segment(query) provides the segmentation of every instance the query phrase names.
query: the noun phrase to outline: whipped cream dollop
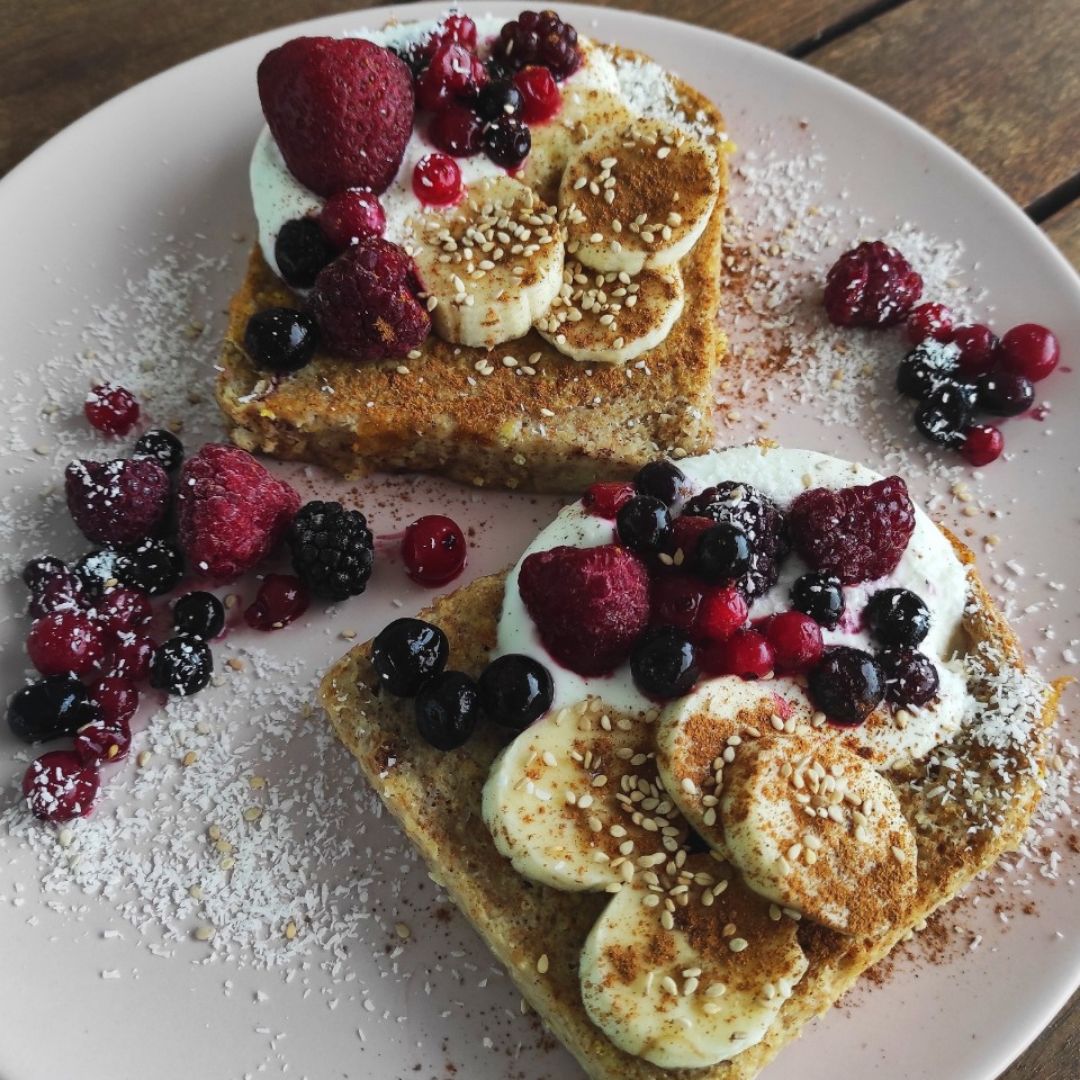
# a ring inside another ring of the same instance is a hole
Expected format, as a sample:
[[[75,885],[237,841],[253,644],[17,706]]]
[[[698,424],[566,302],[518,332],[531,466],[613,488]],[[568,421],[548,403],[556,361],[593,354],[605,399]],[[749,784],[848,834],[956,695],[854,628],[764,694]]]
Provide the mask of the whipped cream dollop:
[[[897,568],[886,578],[844,587],[847,612],[861,612],[870,596],[885,587],[907,588],[920,596],[931,610],[931,629],[919,648],[936,663],[940,682],[938,698],[924,708],[907,710],[912,718],[903,725],[871,722],[845,731],[845,742],[866,746],[881,765],[897,765],[920,758],[959,730],[969,696],[959,662],[952,659],[961,635],[963,614],[968,594],[967,572],[946,538],[921,508],[915,507],[915,529]],[[588,678],[562,667],[547,651],[521,597],[517,581],[522,561],[530,554],[560,546],[591,547],[614,542],[615,522],[589,514],[579,500],[568,506],[538,534],[509,573],[497,633],[496,655],[520,653],[536,657],[553,673],[555,710],[591,696],[599,697],[612,708],[641,712],[656,706],[635,687],[627,662],[609,675]],[[867,467],[817,452],[752,445],[715,451],[678,462],[694,493],[724,481],[744,482],[760,491],[784,509],[809,488],[837,489],[873,483],[883,477]],[[752,619],[789,609],[790,587],[809,568],[794,551],[783,562],[777,584],[751,606]],[[821,630],[826,645],[846,645],[872,651],[869,635],[858,620],[845,619],[838,628]],[[777,681],[795,682],[783,675]]]

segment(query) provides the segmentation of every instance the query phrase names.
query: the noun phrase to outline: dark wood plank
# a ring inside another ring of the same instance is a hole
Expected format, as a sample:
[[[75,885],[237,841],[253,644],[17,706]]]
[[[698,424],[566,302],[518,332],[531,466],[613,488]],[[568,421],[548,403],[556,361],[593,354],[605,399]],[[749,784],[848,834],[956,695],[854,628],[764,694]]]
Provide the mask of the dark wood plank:
[[[1080,272],[1080,198],[1046,221],[1043,226],[1049,236],[1061,250],[1076,269]]]
[[[929,128],[974,163],[1024,206],[1080,172],[1080,23],[1076,0],[1040,0],[1024,3],[1007,0],[910,0],[808,56],[809,62],[864,89]]]
[[[1080,1070],[1080,992],[1078,992],[1032,1046],[1008,1069],[1002,1074],[999,1080],[1075,1080]]]

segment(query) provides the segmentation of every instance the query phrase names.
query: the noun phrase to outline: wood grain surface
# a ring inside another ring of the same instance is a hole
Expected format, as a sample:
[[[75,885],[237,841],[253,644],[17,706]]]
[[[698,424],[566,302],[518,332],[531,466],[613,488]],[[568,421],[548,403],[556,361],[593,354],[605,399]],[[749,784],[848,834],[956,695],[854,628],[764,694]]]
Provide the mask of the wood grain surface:
[[[1039,220],[1075,267],[1080,260],[1080,0],[666,0],[619,0],[610,6],[647,11],[739,36],[797,56],[872,93],[933,131],[979,167]],[[264,0],[227,4],[203,0],[43,0],[22,4],[3,0],[4,32],[0,37],[0,176],[49,137],[107,98],[172,65],[234,40],[293,21],[372,6],[362,0]],[[1003,1074],[1001,1080],[1076,1080],[1080,1075],[1080,997],[1079,993],[1024,1055]]]

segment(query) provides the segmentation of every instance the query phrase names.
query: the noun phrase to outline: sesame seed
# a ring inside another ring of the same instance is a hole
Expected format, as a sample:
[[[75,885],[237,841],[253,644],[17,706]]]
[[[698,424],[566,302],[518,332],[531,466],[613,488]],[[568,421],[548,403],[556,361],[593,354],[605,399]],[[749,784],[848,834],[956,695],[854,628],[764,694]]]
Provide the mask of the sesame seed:
[[[547,973],[549,966],[549,960],[548,956],[545,952],[539,958],[536,965],[538,973],[543,974]]]
[[[728,944],[731,951],[735,953],[740,953],[748,947],[748,943],[745,938],[737,937],[731,939]]]

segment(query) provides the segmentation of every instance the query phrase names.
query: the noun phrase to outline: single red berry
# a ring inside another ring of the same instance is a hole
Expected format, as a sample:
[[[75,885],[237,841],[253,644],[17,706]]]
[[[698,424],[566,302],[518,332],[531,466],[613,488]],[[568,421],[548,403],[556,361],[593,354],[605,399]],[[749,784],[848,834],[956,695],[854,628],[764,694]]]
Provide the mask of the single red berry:
[[[41,617],[31,626],[26,645],[31,662],[44,675],[58,675],[68,673],[83,675],[90,674],[105,656],[105,642],[103,629],[86,614],[66,611],[56,611]]]
[[[336,250],[342,251],[366,239],[382,236],[385,229],[385,213],[377,196],[369,191],[358,189],[348,189],[330,196],[319,215],[318,222],[324,236]]]
[[[121,761],[127,756],[131,741],[131,732],[127,719],[102,720],[81,727],[76,733],[74,743],[75,752],[84,764],[92,766]]]
[[[418,162],[413,171],[412,182],[413,191],[422,204],[433,206],[445,206],[457,202],[462,193],[462,179],[460,169],[452,157],[445,154],[436,152],[427,155]]]
[[[454,42],[444,42],[437,47],[426,70],[421,75],[416,86],[416,101],[421,108],[438,112],[455,100],[475,97],[488,81],[487,71],[482,61],[465,46]]]
[[[152,619],[153,611],[149,598],[143,594],[132,589],[117,587],[106,592],[93,604],[93,613],[101,624],[113,632],[129,630],[147,623]]]
[[[459,13],[453,13],[446,17],[436,32],[435,37],[439,43],[454,42],[462,45],[471,50],[475,48],[477,40],[477,28],[475,23],[469,16]]]
[[[157,648],[157,643],[147,635],[131,631],[123,631],[117,634],[110,650],[106,667],[109,674],[133,683],[144,682],[148,677],[153,656]]]
[[[431,142],[441,150],[456,157],[470,156],[479,152],[483,143],[483,122],[474,112],[462,105],[450,104],[435,114],[429,126],[428,133]]]
[[[651,601],[650,624],[656,626],[673,626],[692,636],[697,622],[703,598],[703,586],[699,581],[685,574],[672,574],[654,579],[651,590]]]
[[[57,574],[45,581],[39,588],[35,588],[29,604],[29,612],[35,619],[52,612],[63,611],[75,612],[81,609],[84,589],[83,582],[73,573],[66,569],[61,573]]]
[[[68,751],[53,751],[38,757],[26,770],[22,783],[22,791],[33,816],[48,822],[61,823],[90,813],[99,788],[100,778],[96,767],[84,764],[75,753]]]
[[[616,482],[598,482],[589,486],[582,499],[583,506],[589,514],[607,519],[614,520],[620,508],[635,496],[636,490],[632,483]]]
[[[452,519],[439,515],[427,515],[407,526],[401,547],[402,557],[409,577],[420,584],[429,587],[441,586],[459,575],[465,566],[467,557],[467,544],[461,529]]]
[[[879,328],[895,324],[905,317],[922,293],[922,279],[899,252],[880,241],[862,243],[842,255],[828,272],[824,294],[824,303],[830,322],[840,326]]]
[[[798,611],[787,611],[778,614],[770,619],[765,630],[766,637],[773,650],[776,672],[784,674],[801,673],[806,671],[821,658],[823,650],[823,641],[820,627],[812,618]]]
[[[954,320],[952,312],[945,305],[935,302],[927,302],[914,307],[907,316],[905,328],[908,339],[913,345],[917,345],[928,339],[932,339],[945,343],[951,340]]]
[[[89,423],[96,429],[108,435],[124,436],[132,429],[139,419],[140,409],[137,401],[132,393],[123,387],[108,382],[93,387],[87,396],[84,406],[84,412]]]
[[[310,603],[310,595],[298,577],[290,575],[269,574],[264,578],[254,601],[244,612],[245,623],[254,629],[269,631],[281,628],[303,615]]]
[[[99,707],[102,720],[108,722],[129,722],[134,715],[139,703],[139,693],[134,683],[128,679],[116,676],[106,676],[95,685],[91,693],[91,698]]]
[[[754,629],[740,629],[724,642],[712,643],[702,651],[701,662],[710,674],[736,675],[744,679],[761,678],[774,671],[775,659],[773,649],[763,634]]]
[[[1001,366],[1004,370],[1022,375],[1035,382],[1042,380],[1054,370],[1060,360],[1060,346],[1056,335],[1046,327],[1032,323],[1025,323],[1012,328],[1003,336],[999,353]]]
[[[541,123],[550,119],[560,110],[562,103],[562,96],[558,86],[550,70],[545,67],[532,66],[521,69],[512,79],[523,97],[523,109],[522,118],[529,124]]]
[[[65,470],[65,491],[68,507],[74,521],[87,538],[97,543],[113,546],[131,544],[144,539],[157,530],[169,511],[171,489],[168,474],[157,461],[146,458],[103,461],[79,460],[71,462]]]
[[[698,543],[702,534],[717,524],[712,518],[690,514],[683,514],[672,522],[671,538],[672,556],[676,557],[681,550],[682,554],[680,565],[691,565],[696,554]]]
[[[703,598],[697,624],[697,633],[700,638],[711,641],[725,641],[744,625],[748,616],[748,604],[741,592],[734,586],[729,585],[710,589]]]
[[[1000,456],[1004,448],[1004,438],[999,428],[993,425],[974,425],[966,431],[961,451],[965,459],[972,465],[978,467],[991,463]]]
[[[973,376],[985,373],[992,369],[996,361],[999,342],[998,338],[988,326],[981,324],[961,325],[953,330],[951,341],[961,349],[956,360],[960,370],[964,375]]]

